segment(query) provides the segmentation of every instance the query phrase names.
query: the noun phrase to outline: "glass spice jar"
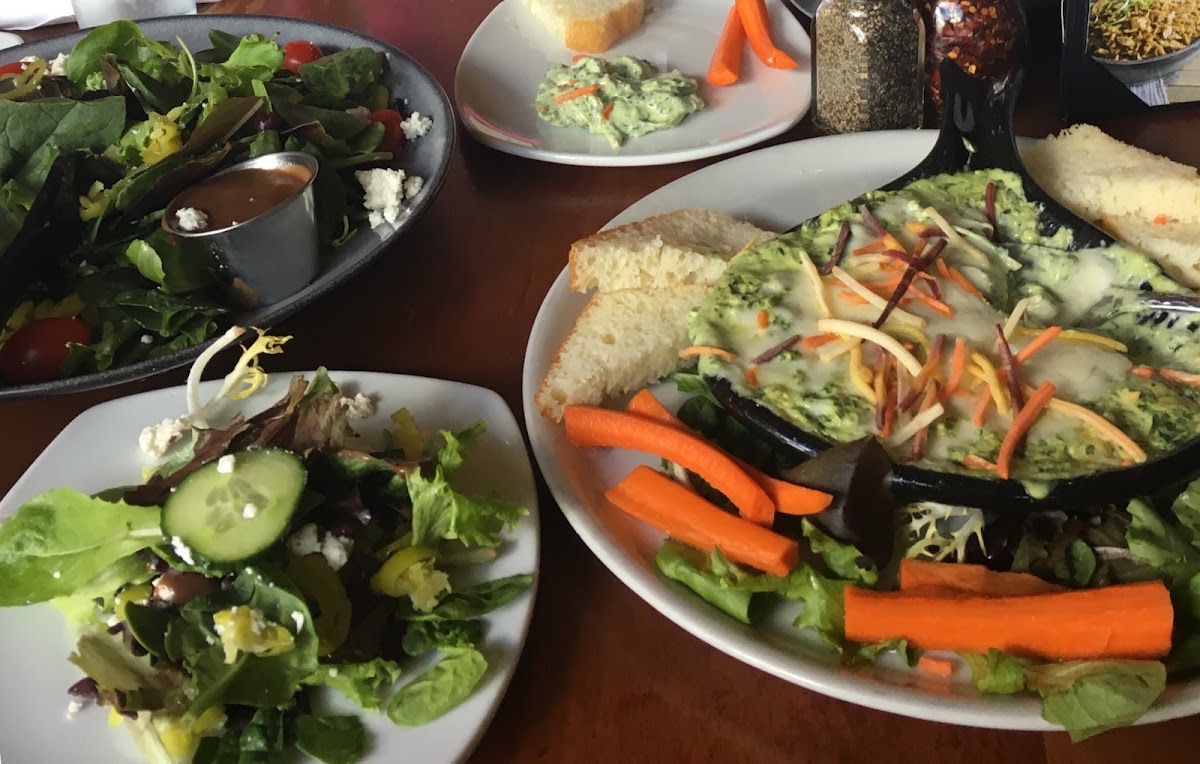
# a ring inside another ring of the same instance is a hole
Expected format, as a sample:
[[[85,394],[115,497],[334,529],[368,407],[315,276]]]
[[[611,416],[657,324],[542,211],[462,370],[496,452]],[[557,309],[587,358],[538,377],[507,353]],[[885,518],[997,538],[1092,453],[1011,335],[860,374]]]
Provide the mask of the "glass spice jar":
[[[919,11],[907,0],[823,0],[814,13],[812,27],[813,63],[813,121],[824,132],[839,133],[920,127],[923,120],[925,29]]]
[[[933,122],[940,120],[942,105],[940,66],[946,58],[956,61],[967,74],[983,79],[1004,76],[1014,64],[1025,29],[1020,0],[923,0],[922,7],[924,20],[927,27],[925,60],[926,70],[926,99]]]

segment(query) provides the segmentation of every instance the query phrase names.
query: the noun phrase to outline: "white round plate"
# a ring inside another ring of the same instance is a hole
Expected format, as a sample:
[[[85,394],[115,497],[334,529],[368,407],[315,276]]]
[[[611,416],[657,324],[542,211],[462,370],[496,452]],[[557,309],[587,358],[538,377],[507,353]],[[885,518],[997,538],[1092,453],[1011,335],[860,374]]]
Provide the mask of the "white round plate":
[[[66,660],[75,646],[58,611],[48,604],[0,610],[0,671],[9,701],[0,717],[0,761],[21,763],[86,761],[90,764],[124,764],[143,761],[126,729],[109,729],[104,709],[86,708],[68,721],[66,689],[80,678],[80,672]],[[423,430],[463,428],[483,418],[489,426],[455,478],[467,491],[496,494],[522,502],[530,511],[509,536],[497,559],[476,573],[488,579],[523,573],[537,574],[540,555],[536,487],[517,422],[504,400],[493,391],[457,382],[372,372],[329,372],[344,391],[377,394],[378,410],[373,417],[352,423],[364,437],[377,437],[386,426],[391,412],[407,406]],[[87,410],[70,423],[29,468],[0,503],[0,518],[43,491],[64,486],[90,493],[117,485],[138,483],[147,460],[137,447],[141,427],[180,415],[186,409],[183,387],[172,387],[110,401]],[[334,713],[360,715],[373,743],[362,764],[408,761],[439,764],[465,761],[490,723],[516,666],[529,627],[537,581],[532,590],[487,617],[483,650],[490,666],[483,682],[466,701],[435,722],[416,728],[397,727],[383,713],[365,712],[332,691],[323,699]],[[265,408],[286,393],[291,373],[277,371],[265,388],[245,403],[248,416]],[[406,663],[402,682],[414,677],[433,661]],[[202,398],[215,394],[220,380],[202,383]]]
[[[806,32],[780,0],[767,0],[775,43],[799,63],[794,70],[770,69],[757,60],[747,46],[743,53],[739,81],[731,86],[712,87],[703,80],[733,0],[648,0],[643,26],[599,56],[634,55],[659,67],[674,68],[698,80],[706,108],[686,118],[679,126],[627,141],[620,149],[613,149],[603,136],[591,134],[584,129],[553,126],[539,117],[534,108],[535,94],[551,65],[569,62],[576,53],[563,46],[531,13],[523,0],[503,0],[484,20],[465,47],[456,72],[455,101],[464,124],[478,141],[504,152],[550,162],[581,165],[638,166],[685,162],[735,151],[779,135],[797,123],[807,111],[811,98],[810,45]]]
[[[630,518],[605,501],[602,493],[640,463],[655,465],[655,461],[627,451],[574,448],[561,427],[541,417],[532,399],[555,351],[588,299],[570,291],[565,268],[549,291],[536,318],[527,348],[523,377],[525,419],[534,454],[555,499],[580,537],[617,577],[654,608],[688,632],[741,661],[816,692],[872,708],[939,722],[998,729],[1047,730],[1057,729],[1041,719],[1039,702],[1030,697],[980,696],[963,666],[948,680],[913,670],[888,656],[877,665],[851,669],[840,665],[815,637],[790,626],[800,606],[780,609],[755,629],[732,620],[682,587],[658,575],[653,560],[664,536]],[[614,218],[606,228],[681,208],[696,207],[727,212],[778,232],[907,172],[925,156],[937,137],[933,131],[897,131],[819,138],[771,147],[720,162],[690,174],[650,194]],[[1171,686],[1140,724],[1200,713],[1200,681]],[[653,389],[672,408],[683,399],[668,382]]]
[[[6,49],[12,47],[22,44],[24,42],[23,38],[16,34],[7,32],[0,32],[0,50]]]

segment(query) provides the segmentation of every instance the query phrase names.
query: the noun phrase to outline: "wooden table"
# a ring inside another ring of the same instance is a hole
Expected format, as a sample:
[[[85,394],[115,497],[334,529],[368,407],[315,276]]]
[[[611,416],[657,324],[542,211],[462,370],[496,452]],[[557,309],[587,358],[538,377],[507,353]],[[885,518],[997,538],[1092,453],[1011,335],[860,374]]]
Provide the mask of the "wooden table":
[[[533,627],[509,692],[474,757],[477,762],[747,762],[922,761],[1016,762],[1195,761],[1200,754],[1200,722],[1188,719],[1114,732],[1075,746],[1065,735],[982,730],[918,721],[827,698],[757,671],[691,637],[641,601],[600,564],[568,526],[542,485],[543,568]],[[460,146],[436,205],[378,264],[276,329],[295,336],[285,355],[286,368],[363,369],[443,377],[494,388],[519,412],[522,359],[530,329],[543,297],[565,263],[568,246],[644,195],[702,166],[703,161],[663,167],[600,169],[555,165],[520,159],[479,146],[460,129]],[[222,0],[203,12],[293,15],[353,28],[402,48],[431,70],[449,93],[460,51],[496,0]],[[103,400],[184,381],[181,370],[139,383],[66,397],[0,403],[0,492],[6,491],[55,435],[78,413]],[[1121,139],[1188,164],[1200,164],[1200,108],[1147,118],[1113,120],[1100,126]],[[1031,76],[1017,116],[1020,133],[1039,137],[1059,128],[1053,64]],[[807,120],[775,143],[816,135]],[[28,39],[68,30],[64,28],[26,33]]]

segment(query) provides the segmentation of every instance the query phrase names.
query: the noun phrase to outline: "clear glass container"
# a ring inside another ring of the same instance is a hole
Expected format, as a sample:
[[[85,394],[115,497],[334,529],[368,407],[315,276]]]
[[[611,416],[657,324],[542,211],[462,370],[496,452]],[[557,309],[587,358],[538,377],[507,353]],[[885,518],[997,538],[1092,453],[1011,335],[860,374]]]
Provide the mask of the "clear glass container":
[[[813,119],[818,128],[826,132],[839,133],[921,127],[923,118],[925,30],[919,11],[906,0],[823,0],[814,14],[812,26],[813,58]]]
[[[1006,74],[1014,64],[1025,29],[1024,19],[1019,0],[922,0],[921,10],[927,29],[926,54],[926,99],[932,121],[939,121],[942,107],[940,67],[946,58],[956,61],[967,74],[983,79],[988,79]]]
[[[78,25],[82,28],[92,27],[123,19],[138,19],[161,16],[184,15],[192,15],[197,13],[196,0],[72,0],[72,6]]]

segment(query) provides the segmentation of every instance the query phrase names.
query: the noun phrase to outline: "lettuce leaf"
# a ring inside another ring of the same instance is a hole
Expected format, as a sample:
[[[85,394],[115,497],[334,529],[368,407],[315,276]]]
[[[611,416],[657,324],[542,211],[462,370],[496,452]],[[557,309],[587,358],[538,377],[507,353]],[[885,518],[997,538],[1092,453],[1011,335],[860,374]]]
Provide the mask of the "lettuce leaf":
[[[854,545],[842,543],[824,533],[813,523],[806,518],[802,522],[802,533],[809,542],[812,551],[818,555],[832,574],[839,580],[869,587],[874,585],[878,579],[878,573],[873,562],[859,551]]]
[[[326,686],[342,693],[365,710],[378,710],[381,706],[380,693],[398,680],[402,673],[399,664],[394,661],[383,658],[376,658],[368,661],[353,663],[322,664],[319,670],[305,680],[305,684]]]
[[[1075,743],[1108,730],[1133,724],[1145,713],[1166,688],[1166,667],[1158,661],[1091,661],[1045,664],[1028,667],[1025,672],[1028,686],[1043,697],[1042,717],[1047,721],[1062,726]]]
[[[751,624],[750,606],[754,592],[736,586],[736,577],[731,587],[725,577],[729,570],[719,570],[723,558],[715,548],[709,560],[699,551],[668,538],[661,546],[655,558],[656,566],[663,575],[684,585],[710,604],[743,623]]]
[[[388,703],[386,713],[393,722],[402,726],[420,726],[433,721],[452,709],[468,697],[486,673],[487,663],[482,653],[472,647],[444,648],[444,656],[436,665],[401,688]]]
[[[71,595],[117,561],[162,540],[159,507],[141,507],[98,499],[68,488],[58,488],[45,492],[20,507],[15,514],[0,524],[0,607],[25,605]]]
[[[962,653],[961,656],[971,670],[973,681],[980,692],[994,694],[1012,694],[1025,689],[1026,683],[1024,667],[1021,661],[999,650],[992,648],[986,654],[974,653]]]
[[[444,476],[443,470],[439,465],[432,479],[427,479],[418,471],[411,472],[406,479],[412,506],[412,545],[435,548],[440,540],[456,539],[469,546],[498,546],[501,542],[500,534],[506,527],[513,527],[529,510],[517,503],[497,497],[473,497],[459,492],[452,488]]]

